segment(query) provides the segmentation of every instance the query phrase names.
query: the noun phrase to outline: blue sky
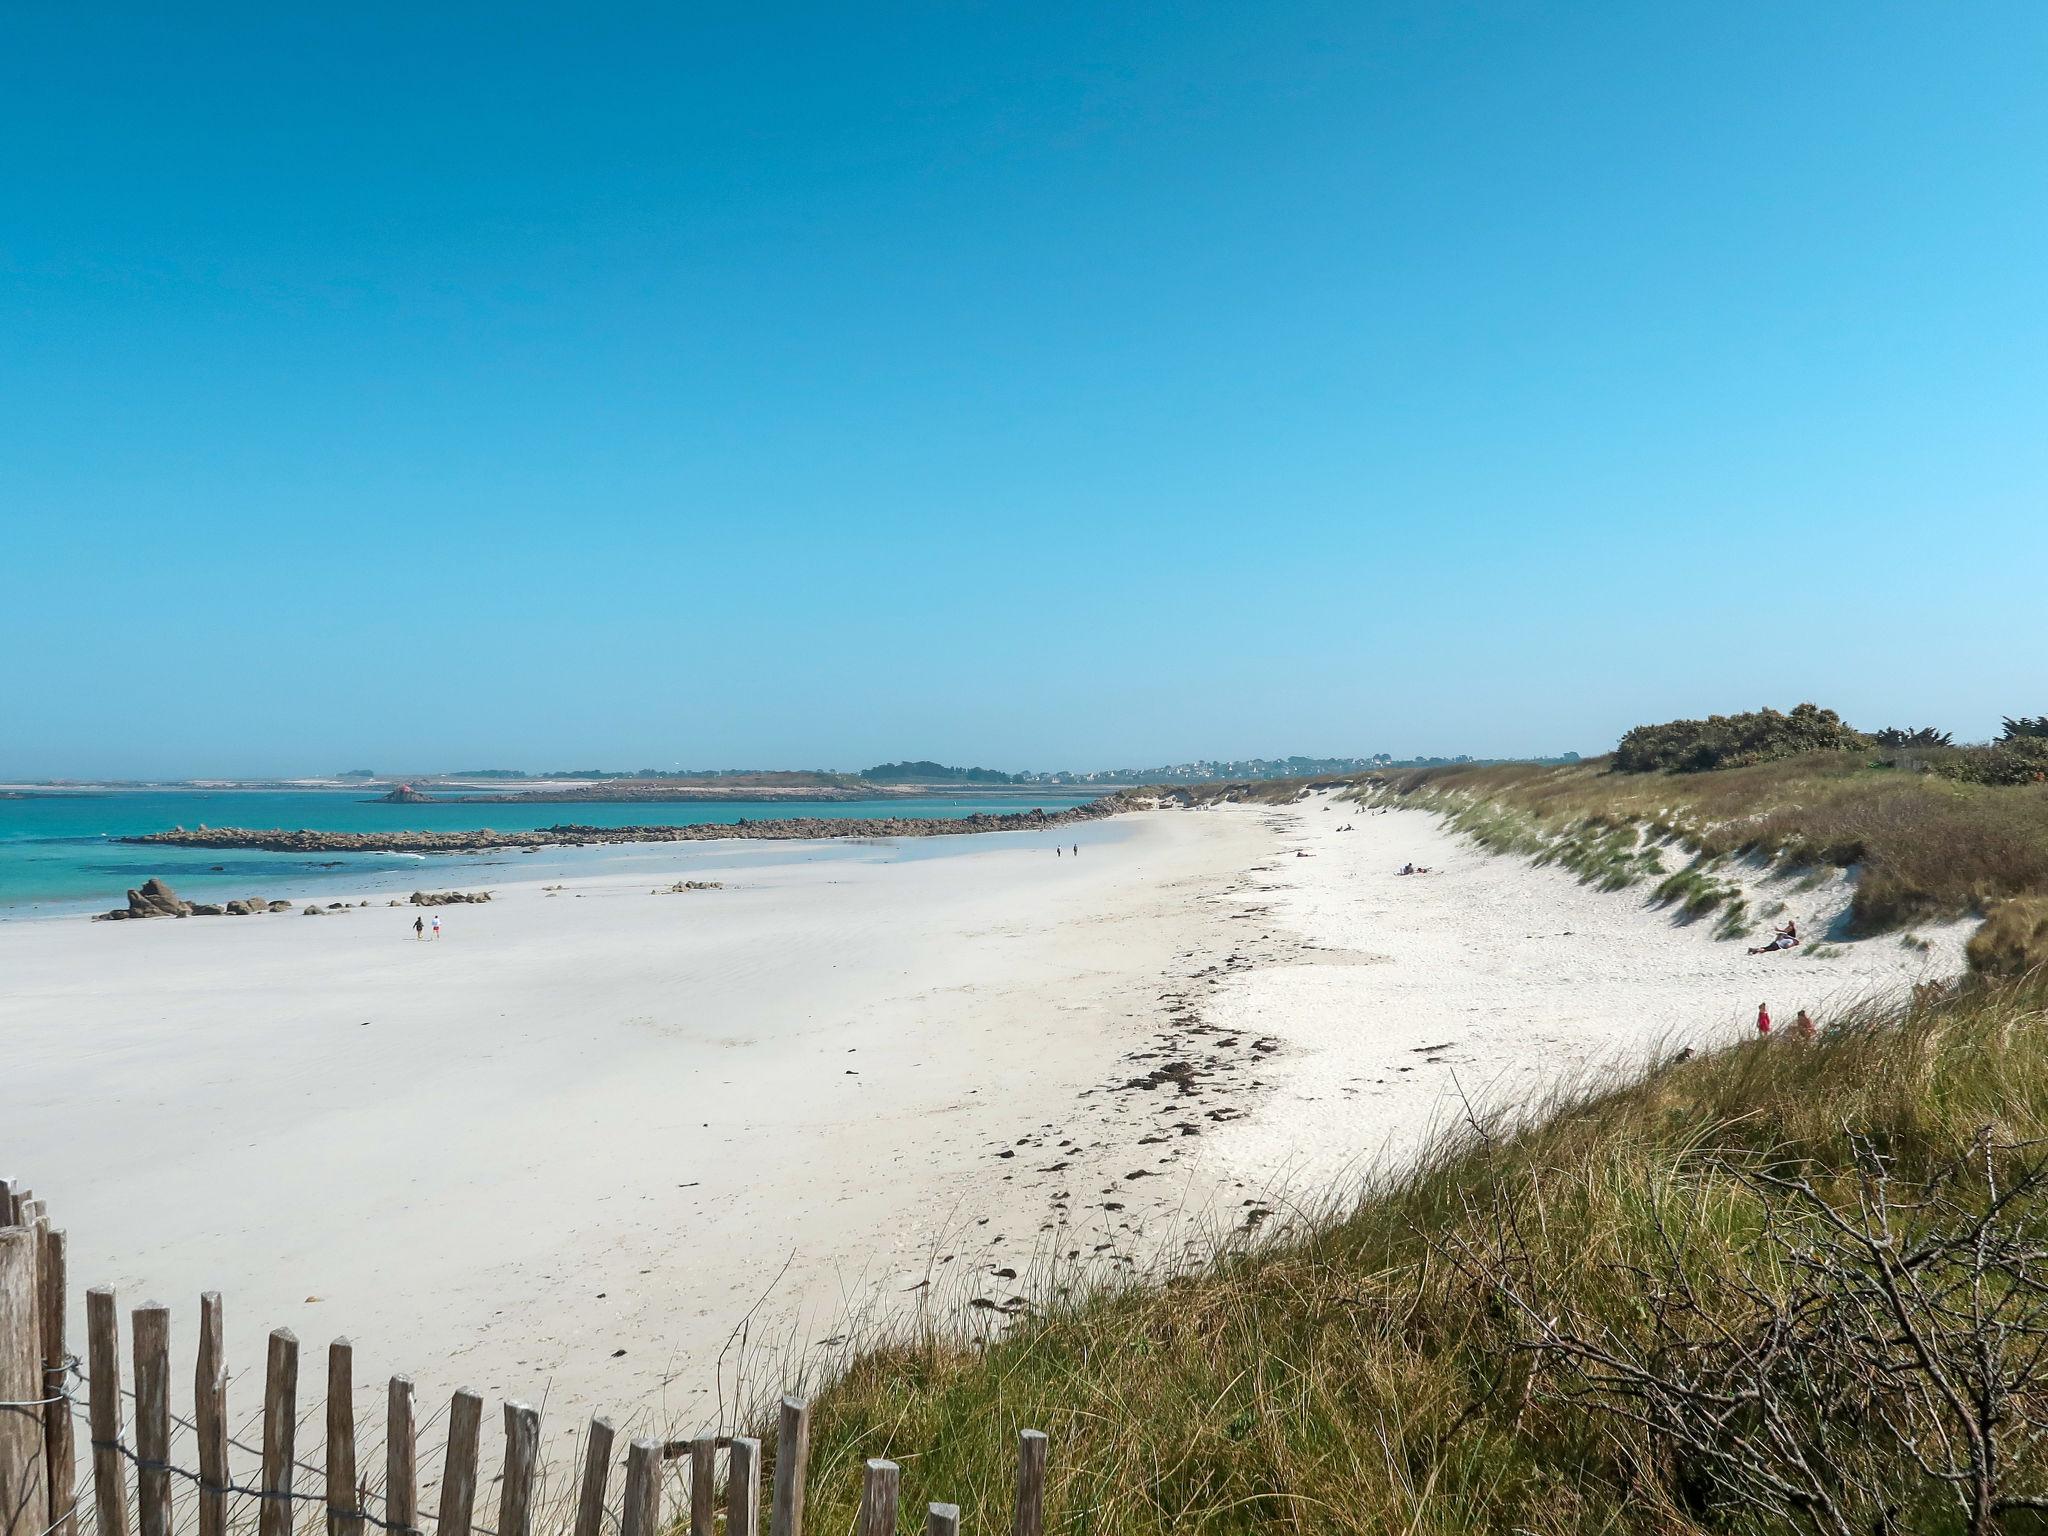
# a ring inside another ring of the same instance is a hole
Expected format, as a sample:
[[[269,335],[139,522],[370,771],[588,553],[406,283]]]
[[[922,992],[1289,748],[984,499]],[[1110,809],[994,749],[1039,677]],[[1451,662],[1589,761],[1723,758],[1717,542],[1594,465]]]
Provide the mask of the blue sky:
[[[1819,699],[1865,725],[1932,722],[1979,737],[2004,713],[2048,710],[2041,613],[2048,526],[2048,13],[2041,5],[1276,5],[207,7],[11,6],[0,20],[0,773],[187,774],[446,765],[856,765],[910,754],[1034,769],[1272,753],[1595,751],[1637,720]]]

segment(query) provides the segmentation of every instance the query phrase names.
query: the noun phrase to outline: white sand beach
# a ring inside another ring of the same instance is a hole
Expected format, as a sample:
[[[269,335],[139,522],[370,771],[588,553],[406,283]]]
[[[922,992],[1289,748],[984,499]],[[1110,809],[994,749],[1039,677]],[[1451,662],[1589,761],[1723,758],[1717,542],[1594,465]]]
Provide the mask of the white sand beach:
[[[1959,930],[1929,931],[1924,953],[1888,936],[1813,955],[1753,956],[1646,905],[1642,891],[1599,894],[1564,873],[1473,851],[1416,811],[1375,815],[1319,795],[1294,806],[1146,812],[1102,825],[1078,856],[1054,857],[1055,833],[948,839],[941,855],[730,867],[696,850],[675,871],[725,888],[656,896],[644,864],[545,890],[539,881],[496,886],[491,904],[445,908],[439,943],[412,940],[413,908],[111,924],[52,918],[0,924],[0,1023],[11,1091],[1,1171],[32,1184],[70,1235],[74,1320],[88,1283],[173,1305],[179,1360],[188,1361],[199,1292],[223,1291],[237,1406],[257,1407],[262,1333],[288,1324],[313,1352],[337,1334],[355,1339],[358,1383],[409,1371],[428,1406],[459,1385],[550,1405],[551,1435],[594,1411],[684,1434],[715,1423],[867,1324],[903,1320],[929,1295],[996,1327],[1035,1258],[1146,1267],[1208,1220],[1224,1225],[1411,1147],[1447,1112],[1515,1106],[1588,1072],[1680,1041],[1706,1047],[1743,1037],[1760,999],[1779,1017],[1961,967]],[[1817,934],[1846,894],[1837,881],[1785,898]],[[1396,877],[1411,858],[1438,872]]]

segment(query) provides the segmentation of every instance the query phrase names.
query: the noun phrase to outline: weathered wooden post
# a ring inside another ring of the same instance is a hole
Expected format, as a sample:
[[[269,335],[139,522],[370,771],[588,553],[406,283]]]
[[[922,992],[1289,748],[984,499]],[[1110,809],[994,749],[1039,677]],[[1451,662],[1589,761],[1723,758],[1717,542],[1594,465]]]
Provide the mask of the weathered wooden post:
[[[621,1521],[621,1536],[657,1536],[661,1529],[660,1510],[661,1445],[652,1439],[641,1438],[633,1441],[629,1449]]]
[[[508,1401],[504,1406],[505,1453],[497,1536],[530,1536],[533,1489],[538,1457],[540,1415],[534,1408],[524,1403]]]
[[[586,1440],[583,1475],[573,1536],[601,1536],[609,1472],[609,1464],[615,1429],[608,1419],[597,1415],[590,1422]]]
[[[199,1467],[198,1522],[199,1536],[226,1536],[227,1490],[230,1480],[228,1464],[228,1429],[226,1407],[227,1373],[225,1356],[222,1299],[219,1292],[205,1292],[200,1299],[200,1337],[195,1370],[194,1422],[196,1427]]]
[[[115,1291],[108,1287],[95,1287],[87,1292],[90,1423],[93,1442],[94,1488],[98,1536],[128,1536],[125,1463],[121,1447],[122,1428],[121,1381]]]
[[[1017,1491],[1013,1536],[1043,1536],[1043,1500],[1048,1438],[1041,1432],[1027,1429],[1020,1433]]]
[[[452,1396],[437,1529],[438,1536],[470,1536],[476,1486],[478,1440],[482,1401],[480,1395],[468,1389],[460,1389]]]
[[[959,1536],[960,1517],[958,1505],[940,1503],[931,1503],[928,1508],[926,1536]]]
[[[776,1445],[770,1536],[802,1536],[808,1459],[809,1414],[807,1403],[793,1397],[784,1397],[780,1405]]]
[[[170,1414],[169,1308],[151,1301],[133,1311],[131,1321],[135,1370],[138,1527],[140,1536],[170,1536],[172,1524],[172,1492],[169,1466]]]
[[[900,1492],[900,1468],[896,1462],[873,1457],[865,1462],[859,1529],[859,1536],[895,1536]]]
[[[0,1229],[0,1403],[16,1406],[0,1406],[0,1531],[12,1536],[39,1536],[49,1521],[49,1497],[44,1460],[42,1316],[38,1298],[38,1240],[33,1228],[13,1224]]]
[[[67,1240],[64,1231],[51,1229],[46,1219],[38,1223],[38,1293],[41,1339],[44,1454],[51,1536],[76,1536],[76,1461],[72,1402],[68,1394],[69,1358],[67,1351]]]
[[[358,1507],[358,1487],[356,1471],[356,1438],[353,1407],[352,1343],[341,1337],[330,1343],[326,1389],[325,1503],[328,1536],[362,1536],[364,1522]]]
[[[730,1443],[727,1472],[727,1515],[725,1536],[758,1536],[761,1446],[757,1438],[734,1436]]]
[[[401,1532],[418,1530],[416,1462],[415,1394],[412,1379],[403,1375],[394,1375],[389,1381],[387,1395],[385,1517],[388,1524]]]
[[[690,1536],[715,1536],[716,1512],[715,1508],[716,1440],[712,1435],[702,1435],[691,1442]]]
[[[292,1330],[280,1327],[269,1335],[266,1366],[259,1536],[293,1536],[293,1494],[298,1362],[298,1342]]]

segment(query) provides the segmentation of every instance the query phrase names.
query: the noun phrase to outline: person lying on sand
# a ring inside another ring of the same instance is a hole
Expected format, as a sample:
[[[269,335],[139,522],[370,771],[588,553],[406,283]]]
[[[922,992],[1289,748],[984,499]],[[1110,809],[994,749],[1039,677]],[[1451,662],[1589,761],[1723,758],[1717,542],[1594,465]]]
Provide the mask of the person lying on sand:
[[[1800,942],[1797,933],[1795,920],[1788,919],[1787,923],[1781,928],[1775,931],[1773,939],[1763,946],[1753,947],[1748,950],[1750,955],[1797,948]]]

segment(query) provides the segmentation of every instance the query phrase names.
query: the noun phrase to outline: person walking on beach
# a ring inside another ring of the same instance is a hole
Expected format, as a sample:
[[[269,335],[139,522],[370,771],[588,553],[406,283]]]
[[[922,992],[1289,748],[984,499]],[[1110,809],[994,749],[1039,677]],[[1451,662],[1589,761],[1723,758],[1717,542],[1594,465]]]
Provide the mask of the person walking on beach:
[[[441,920],[438,914],[433,917],[431,926],[433,939],[438,940],[441,936]]]
[[[424,940],[425,921],[423,917],[416,916],[414,925],[416,941]]]
[[[1078,843],[1072,846],[1072,854],[1078,859]]]
[[[1806,1009],[1802,1008],[1798,1011],[1792,1026],[1795,1037],[1802,1040],[1812,1040],[1816,1033],[1816,1025]]]
[[[1772,1021],[1765,1004],[1760,1003],[1756,1023],[1756,1027],[1760,1036],[1768,1036],[1772,1028]]]

